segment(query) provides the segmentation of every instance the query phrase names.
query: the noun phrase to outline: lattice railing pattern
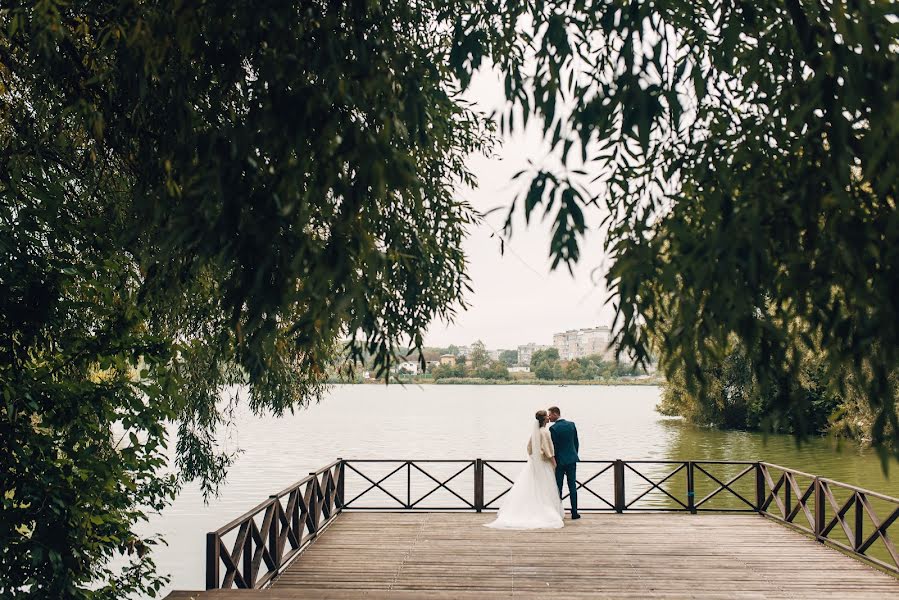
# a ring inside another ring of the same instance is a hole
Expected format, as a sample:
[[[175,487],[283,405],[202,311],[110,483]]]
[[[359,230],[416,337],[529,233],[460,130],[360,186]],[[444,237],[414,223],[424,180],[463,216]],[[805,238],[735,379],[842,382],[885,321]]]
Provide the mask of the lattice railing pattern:
[[[890,497],[857,487],[762,461],[759,465],[759,512],[768,517],[813,535],[817,540],[875,564],[895,574],[899,574],[899,556],[889,531],[899,517],[899,499]]]
[[[348,490],[344,508],[358,510],[408,510],[413,511],[470,510],[475,509],[474,493],[481,472],[477,460],[353,460],[344,462]]]
[[[263,588],[311,541],[343,509],[343,461],[335,461],[269,498],[254,508],[218,530],[207,534],[207,568],[206,589],[227,588]]]
[[[758,463],[742,461],[662,461],[587,460],[579,462],[577,486],[581,511],[683,510],[691,512],[708,511],[756,511],[755,480]],[[494,510],[499,507],[526,461],[518,460],[367,460],[345,460],[347,487],[346,508],[361,510]],[[563,491],[563,501],[568,499],[567,486]],[[431,502],[438,495],[440,503]]]

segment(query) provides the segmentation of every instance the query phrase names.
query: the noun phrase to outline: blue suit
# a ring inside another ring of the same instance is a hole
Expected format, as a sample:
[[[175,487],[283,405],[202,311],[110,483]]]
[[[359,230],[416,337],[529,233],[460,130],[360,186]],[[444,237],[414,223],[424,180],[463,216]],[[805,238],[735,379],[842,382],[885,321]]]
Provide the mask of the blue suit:
[[[579,444],[576,427],[574,422],[558,419],[550,428],[550,434],[554,446],[557,465],[555,472],[556,480],[560,496],[562,495],[563,480],[567,478],[572,517],[577,514],[577,494],[576,465],[579,460],[578,452]]]

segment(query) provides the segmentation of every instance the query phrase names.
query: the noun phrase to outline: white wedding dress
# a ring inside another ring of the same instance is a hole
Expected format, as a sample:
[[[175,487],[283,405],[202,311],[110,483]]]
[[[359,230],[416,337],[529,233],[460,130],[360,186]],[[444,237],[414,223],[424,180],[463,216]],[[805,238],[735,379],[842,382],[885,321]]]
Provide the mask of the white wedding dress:
[[[512,529],[516,530],[537,529],[557,529],[563,527],[563,508],[555,478],[554,469],[550,460],[554,452],[548,429],[542,427],[535,421],[530,441],[528,460],[510,490],[502,501],[496,519],[485,526],[497,529]]]

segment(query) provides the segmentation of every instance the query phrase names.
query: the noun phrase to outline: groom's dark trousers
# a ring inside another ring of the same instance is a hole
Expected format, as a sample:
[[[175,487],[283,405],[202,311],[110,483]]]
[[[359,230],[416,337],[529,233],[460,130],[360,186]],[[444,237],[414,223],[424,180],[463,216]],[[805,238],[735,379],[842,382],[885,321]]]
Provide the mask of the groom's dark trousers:
[[[577,515],[577,495],[576,466],[579,459],[578,453],[579,443],[576,427],[574,422],[559,419],[549,428],[555,451],[555,456],[557,464],[555,474],[560,496],[562,497],[563,479],[567,478],[572,516]]]
[[[560,497],[562,496],[563,484],[563,478],[567,478],[571,511],[572,515],[578,514],[577,505],[577,494],[576,469],[577,463],[572,463],[567,465],[558,465],[555,470],[556,481],[559,491]]]

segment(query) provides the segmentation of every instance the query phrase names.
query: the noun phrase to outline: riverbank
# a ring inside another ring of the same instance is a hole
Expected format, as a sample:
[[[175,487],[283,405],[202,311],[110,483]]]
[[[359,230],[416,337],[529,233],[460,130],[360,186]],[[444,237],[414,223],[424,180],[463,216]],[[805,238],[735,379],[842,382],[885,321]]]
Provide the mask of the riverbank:
[[[506,380],[478,378],[444,378],[437,380],[430,378],[399,378],[391,381],[404,384],[427,385],[474,385],[485,386],[489,385],[504,386],[512,385],[535,386],[658,386],[665,382],[662,377],[627,378],[588,380],[544,380],[533,378],[518,378]],[[334,379],[328,383],[347,385],[381,385],[384,381],[375,379],[350,381]]]

